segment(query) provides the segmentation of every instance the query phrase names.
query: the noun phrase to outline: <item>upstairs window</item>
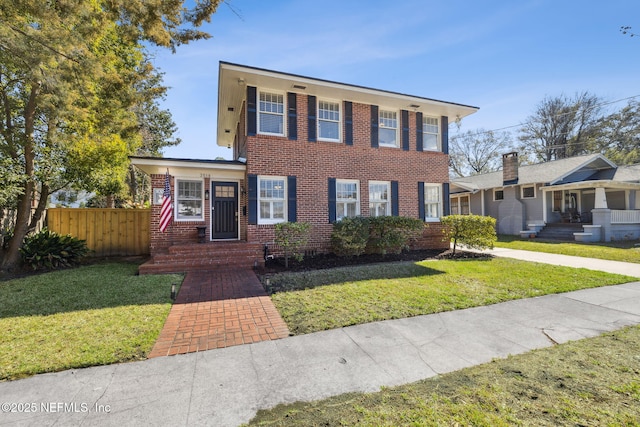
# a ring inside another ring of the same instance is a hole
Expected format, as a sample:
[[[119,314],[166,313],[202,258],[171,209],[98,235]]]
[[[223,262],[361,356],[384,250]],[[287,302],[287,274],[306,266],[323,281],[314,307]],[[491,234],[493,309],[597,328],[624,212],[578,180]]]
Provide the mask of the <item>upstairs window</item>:
[[[200,180],[188,180],[176,179],[176,184],[177,188],[176,195],[176,220],[204,220],[203,209],[203,182]]]
[[[377,216],[385,216],[390,215],[390,182],[370,181],[369,184],[369,200],[370,216],[374,217]]]
[[[336,180],[336,219],[339,220],[345,217],[354,217],[360,215],[359,196],[359,181],[349,180]]]
[[[258,220],[258,224],[273,224],[286,221],[286,190],[285,185],[286,179],[283,177],[264,177],[260,176],[258,180],[258,185],[259,189],[258,196],[259,215]]]
[[[398,126],[397,111],[379,110],[379,125],[378,129],[379,143],[380,146],[398,147],[398,143],[397,132]]]
[[[317,124],[318,128],[318,139],[324,141],[340,142],[340,105],[341,104],[327,101],[318,101],[318,120]]]
[[[260,92],[259,97],[259,109],[258,120],[259,124],[258,128],[260,133],[284,136],[284,99],[282,94],[264,92]]]
[[[439,122],[438,118],[432,117],[423,117],[423,149],[430,151],[440,151],[439,142]]]

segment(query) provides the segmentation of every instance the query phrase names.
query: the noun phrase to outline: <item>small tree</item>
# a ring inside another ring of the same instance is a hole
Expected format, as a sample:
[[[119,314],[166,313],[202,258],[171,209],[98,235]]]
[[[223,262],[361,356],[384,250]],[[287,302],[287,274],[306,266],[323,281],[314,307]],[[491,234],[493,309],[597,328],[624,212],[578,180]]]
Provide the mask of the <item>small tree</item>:
[[[445,227],[444,231],[446,240],[453,241],[453,254],[455,256],[457,244],[460,243],[474,249],[493,249],[495,243],[497,239],[495,227],[496,225],[496,219],[488,216],[472,215],[449,215],[441,218],[441,222]]]
[[[297,261],[301,261],[303,258],[302,248],[307,245],[311,226],[309,223],[303,222],[283,222],[275,225],[275,243],[284,250],[285,262],[285,268],[289,268],[289,259],[292,255]]]
[[[369,218],[363,217],[345,217],[333,224],[333,228],[331,236],[331,240],[332,250],[336,255],[349,257],[362,255],[365,251],[369,237]]]
[[[370,250],[375,253],[379,253],[384,256],[388,253],[398,254],[408,249],[411,242],[421,236],[425,225],[421,219],[396,216],[369,217],[369,240],[368,245]]]

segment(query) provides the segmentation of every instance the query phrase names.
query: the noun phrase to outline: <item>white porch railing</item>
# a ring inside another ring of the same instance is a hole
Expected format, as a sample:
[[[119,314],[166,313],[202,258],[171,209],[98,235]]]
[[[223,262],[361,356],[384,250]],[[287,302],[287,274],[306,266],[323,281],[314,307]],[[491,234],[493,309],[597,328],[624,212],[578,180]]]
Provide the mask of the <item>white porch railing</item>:
[[[640,210],[611,210],[611,224],[640,224]]]

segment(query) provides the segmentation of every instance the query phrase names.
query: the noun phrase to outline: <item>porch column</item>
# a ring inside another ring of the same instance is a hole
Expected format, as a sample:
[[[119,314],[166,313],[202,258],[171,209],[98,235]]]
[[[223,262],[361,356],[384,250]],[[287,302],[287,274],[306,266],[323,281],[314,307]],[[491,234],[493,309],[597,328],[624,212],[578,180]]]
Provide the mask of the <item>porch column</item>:
[[[601,187],[596,187],[595,190],[595,201],[594,208],[597,209],[607,209],[608,207],[606,195],[605,188]]]
[[[543,212],[543,223],[546,224],[547,222],[547,198],[549,193],[544,189],[542,189],[542,200],[543,208],[542,206]]]
[[[606,208],[596,208],[592,210],[592,225],[601,225],[601,241],[607,242],[611,241],[612,228],[611,223],[611,210]]]

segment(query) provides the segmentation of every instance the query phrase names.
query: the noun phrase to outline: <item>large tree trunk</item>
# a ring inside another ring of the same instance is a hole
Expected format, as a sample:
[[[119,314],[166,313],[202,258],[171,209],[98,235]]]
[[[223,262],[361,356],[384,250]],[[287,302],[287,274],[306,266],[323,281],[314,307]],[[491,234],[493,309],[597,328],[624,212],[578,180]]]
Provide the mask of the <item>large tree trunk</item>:
[[[28,233],[35,231],[42,216],[47,206],[48,198],[50,194],[50,190],[48,185],[43,183],[37,207],[31,219],[28,229]]]
[[[36,102],[40,88],[40,83],[33,83],[24,113],[25,123],[24,154],[24,164],[25,178],[23,192],[18,198],[16,223],[13,236],[10,240],[7,250],[2,260],[0,271],[9,271],[15,269],[20,260],[20,255],[19,250],[26,235],[27,235],[31,219],[31,203],[34,193],[35,178],[34,171],[35,158],[33,134],[35,126]]]

